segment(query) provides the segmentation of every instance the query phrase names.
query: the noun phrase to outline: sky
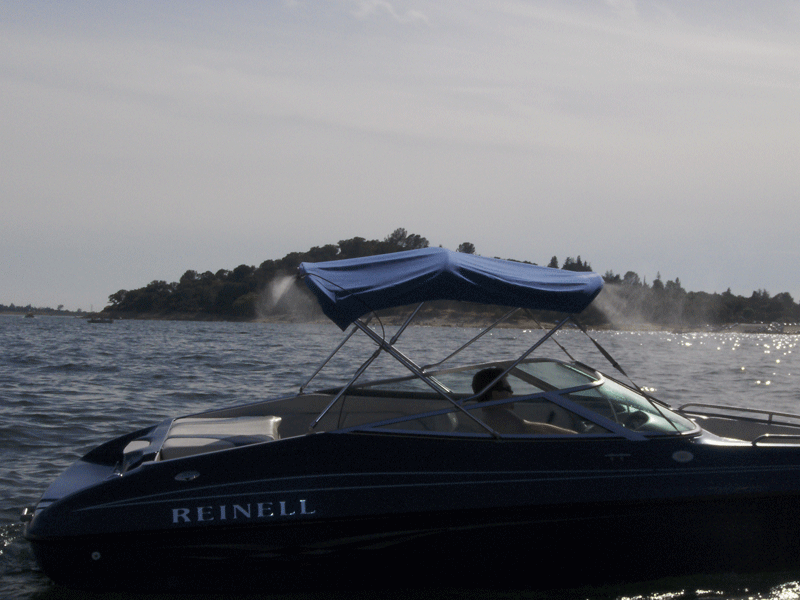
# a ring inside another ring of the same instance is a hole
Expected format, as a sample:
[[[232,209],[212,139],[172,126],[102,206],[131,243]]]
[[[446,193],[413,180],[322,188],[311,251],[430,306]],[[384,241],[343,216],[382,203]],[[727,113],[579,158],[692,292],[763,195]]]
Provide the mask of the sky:
[[[141,288],[154,280],[177,281],[185,271],[231,269],[355,237],[382,239],[400,226],[450,250],[470,241],[481,255],[546,263],[580,255],[598,273],[635,271],[643,279],[679,280],[686,290],[750,295],[755,289],[800,297],[800,8],[798,0],[458,0],[82,1],[0,0],[0,303],[100,310],[116,290]]]

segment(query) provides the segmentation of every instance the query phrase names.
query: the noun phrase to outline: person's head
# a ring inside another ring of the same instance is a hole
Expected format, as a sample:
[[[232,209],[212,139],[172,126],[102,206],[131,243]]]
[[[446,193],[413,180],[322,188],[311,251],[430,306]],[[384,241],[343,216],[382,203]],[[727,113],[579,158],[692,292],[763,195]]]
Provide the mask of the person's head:
[[[472,388],[474,393],[478,393],[504,372],[502,368],[492,367],[481,370],[474,375],[472,382]],[[493,399],[493,395],[497,392],[503,392],[512,393],[511,387],[504,376],[497,381],[495,385],[481,396],[477,401],[487,401]]]

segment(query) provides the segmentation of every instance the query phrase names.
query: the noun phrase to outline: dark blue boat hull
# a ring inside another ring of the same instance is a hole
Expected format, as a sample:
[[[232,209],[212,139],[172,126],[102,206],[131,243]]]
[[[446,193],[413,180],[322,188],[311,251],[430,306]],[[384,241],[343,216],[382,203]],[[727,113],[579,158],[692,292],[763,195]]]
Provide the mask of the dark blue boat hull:
[[[707,445],[699,438],[666,438],[637,443],[616,439],[533,439],[505,441],[333,432],[182,459],[147,464],[119,476],[111,466],[82,461],[61,477],[81,482],[57,481],[53,488],[72,492],[38,511],[25,532],[43,569],[55,581],[83,588],[183,588],[304,589],[342,587],[407,587],[420,583],[420,573],[427,573],[425,584],[459,587],[534,588],[644,580],[670,575],[791,569],[800,566],[800,449]]]

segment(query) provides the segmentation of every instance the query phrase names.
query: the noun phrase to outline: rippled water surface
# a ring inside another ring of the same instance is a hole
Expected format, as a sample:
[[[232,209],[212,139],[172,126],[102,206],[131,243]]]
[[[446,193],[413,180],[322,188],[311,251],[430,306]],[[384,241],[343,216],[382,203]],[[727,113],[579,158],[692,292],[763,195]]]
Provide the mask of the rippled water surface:
[[[343,336],[333,325],[119,321],[107,326],[69,318],[0,316],[0,513],[0,598],[100,598],[54,586],[39,572],[21,535],[20,508],[34,505],[48,483],[76,459],[101,442],[171,416],[248,402],[294,392]],[[673,405],[695,402],[737,405],[800,413],[800,337],[771,334],[683,334],[640,332],[597,332],[594,337],[620,362],[636,384],[653,390],[654,395]],[[563,598],[655,598],[800,599],[800,573],[796,574],[661,581],[631,589],[592,589],[564,592]],[[413,358],[423,352],[422,364],[436,361],[477,332],[473,329],[418,327],[407,330],[399,347]],[[533,343],[542,332],[506,328],[486,336],[466,353],[464,360],[504,357]],[[367,340],[355,341],[351,348],[336,359],[319,377],[319,386],[340,382],[372,349]],[[556,335],[576,359],[607,371],[611,370],[582,333],[572,330]],[[482,591],[442,590],[427,595],[424,591],[382,593],[382,597],[401,598],[442,597],[506,597]],[[376,366],[385,374],[403,374],[399,367],[383,362]],[[538,352],[563,357],[556,345],[549,343]],[[547,598],[555,595],[528,593],[516,597]],[[120,599],[169,596],[115,595]]]

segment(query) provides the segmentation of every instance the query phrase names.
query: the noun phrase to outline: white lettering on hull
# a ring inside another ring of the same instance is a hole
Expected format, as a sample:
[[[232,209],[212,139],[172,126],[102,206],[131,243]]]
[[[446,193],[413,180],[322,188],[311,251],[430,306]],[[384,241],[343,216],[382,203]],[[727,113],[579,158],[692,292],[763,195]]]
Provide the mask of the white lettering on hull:
[[[292,502],[283,500],[275,502],[264,502],[227,505],[229,504],[172,508],[172,524],[240,520],[250,520],[279,517],[306,516],[315,514],[316,510],[310,510],[306,499],[300,499],[296,502]]]

